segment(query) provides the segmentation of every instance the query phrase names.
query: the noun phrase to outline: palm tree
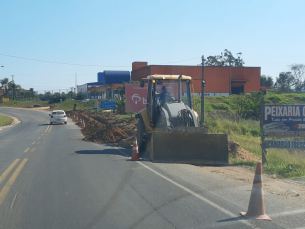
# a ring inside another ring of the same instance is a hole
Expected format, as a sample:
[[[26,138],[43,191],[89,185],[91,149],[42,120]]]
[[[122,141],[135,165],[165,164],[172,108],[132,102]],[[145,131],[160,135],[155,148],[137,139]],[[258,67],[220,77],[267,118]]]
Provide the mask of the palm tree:
[[[3,89],[4,86],[4,90],[6,92],[2,94],[6,94],[6,98],[7,96],[7,88],[9,80],[8,78],[3,78],[5,79],[1,79],[0,82]]]
[[[11,89],[13,96],[13,100],[14,100],[16,96],[16,92],[20,89],[21,89],[21,86],[17,84],[16,85],[14,81],[10,81],[8,84],[8,87],[10,91]]]

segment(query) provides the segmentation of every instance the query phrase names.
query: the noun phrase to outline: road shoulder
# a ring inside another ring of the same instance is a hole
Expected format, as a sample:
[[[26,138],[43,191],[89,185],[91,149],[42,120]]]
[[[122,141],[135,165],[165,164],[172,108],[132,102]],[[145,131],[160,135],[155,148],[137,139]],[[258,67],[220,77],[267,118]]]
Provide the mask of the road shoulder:
[[[12,118],[14,120],[11,124],[4,126],[0,127],[0,131],[7,128],[11,127],[20,123],[21,121],[16,117],[5,114],[0,113],[0,115],[6,116]]]
[[[263,174],[263,185],[264,193],[274,195],[280,196],[292,202],[301,203],[305,203],[305,183],[300,182],[290,179],[279,179],[274,176]],[[241,185],[251,185],[253,182],[255,171],[252,171],[248,168],[243,167],[239,166],[224,166],[220,167],[210,166],[198,167],[205,172],[210,173],[211,176],[220,176],[224,177],[228,180],[229,178],[233,182],[238,183]]]

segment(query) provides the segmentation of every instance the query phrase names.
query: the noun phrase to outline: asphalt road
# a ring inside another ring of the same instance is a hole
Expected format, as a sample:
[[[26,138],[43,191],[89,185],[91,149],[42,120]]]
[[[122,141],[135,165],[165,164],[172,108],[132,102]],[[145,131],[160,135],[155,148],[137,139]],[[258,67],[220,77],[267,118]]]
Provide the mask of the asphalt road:
[[[17,117],[21,123],[0,131],[0,228],[42,228],[46,229],[51,228],[160,228],[302,228],[305,224],[305,215],[304,206],[292,204],[287,200],[276,196],[265,195],[266,212],[272,217],[273,221],[244,220],[238,213],[247,211],[251,186],[241,186],[219,175],[207,174],[198,167],[190,165],[168,164],[155,164],[148,161],[141,161],[137,162],[129,160],[131,151],[114,147],[110,145],[84,142],[79,128],[69,120],[68,125],[48,125],[48,113],[23,109],[0,108],[0,113]]]

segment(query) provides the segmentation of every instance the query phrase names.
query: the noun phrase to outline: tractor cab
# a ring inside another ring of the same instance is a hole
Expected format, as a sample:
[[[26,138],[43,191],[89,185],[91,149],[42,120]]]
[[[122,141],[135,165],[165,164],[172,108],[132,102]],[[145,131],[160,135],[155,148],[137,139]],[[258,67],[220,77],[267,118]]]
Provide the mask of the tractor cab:
[[[166,127],[170,129],[174,128],[178,126],[198,126],[197,113],[192,110],[191,89],[191,77],[187,76],[179,75],[151,75],[147,77],[148,83],[147,110],[150,122],[153,128],[162,128]],[[144,85],[143,81],[142,83],[143,87]]]

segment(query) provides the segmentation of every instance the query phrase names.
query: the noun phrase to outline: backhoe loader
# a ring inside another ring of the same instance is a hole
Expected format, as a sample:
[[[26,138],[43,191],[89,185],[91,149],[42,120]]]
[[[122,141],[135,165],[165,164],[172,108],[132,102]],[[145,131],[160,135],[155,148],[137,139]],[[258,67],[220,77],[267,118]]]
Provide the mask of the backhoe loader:
[[[192,77],[183,75],[149,75],[146,79],[148,86],[147,103],[145,108],[136,114],[136,118],[138,118],[137,132],[137,136],[140,156],[148,156],[152,162],[168,162],[198,164],[224,164],[228,163],[228,142],[226,134],[208,134],[207,128],[203,126],[199,127],[199,118],[197,113],[193,110],[192,105],[191,91]],[[145,88],[145,81],[141,81],[140,86]]]

